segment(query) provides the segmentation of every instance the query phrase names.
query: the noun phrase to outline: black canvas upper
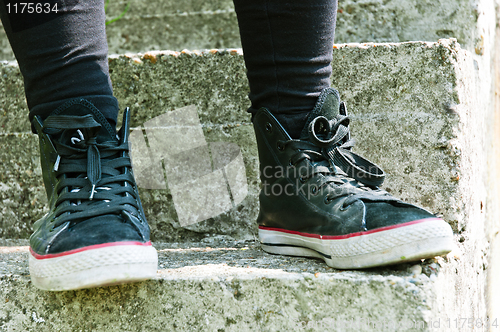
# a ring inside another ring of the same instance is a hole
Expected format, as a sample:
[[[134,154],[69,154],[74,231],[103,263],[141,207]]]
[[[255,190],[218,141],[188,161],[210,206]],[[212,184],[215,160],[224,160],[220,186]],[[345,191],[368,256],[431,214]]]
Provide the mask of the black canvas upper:
[[[259,153],[262,187],[259,198],[261,207],[258,219],[258,225],[324,235],[342,235],[434,217],[431,213],[393,197],[377,187],[383,182],[385,174],[380,168],[352,151],[354,144],[349,132],[349,118],[344,104],[340,102],[338,91],[328,88],[322,92],[302,131],[300,139],[292,139],[268,109],[262,108],[253,118]]]
[[[64,104],[43,121],[40,117],[34,117],[33,124],[39,136],[43,176],[49,201],[50,212],[35,223],[34,232],[30,239],[31,248],[38,254],[54,254],[87,246],[112,242],[130,241],[149,242],[149,227],[143,212],[132,172],[128,148],[129,119],[130,115],[128,109],[125,111],[122,129],[116,134],[115,130],[107,121],[103,114],[89,102],[83,99],[77,99]]]

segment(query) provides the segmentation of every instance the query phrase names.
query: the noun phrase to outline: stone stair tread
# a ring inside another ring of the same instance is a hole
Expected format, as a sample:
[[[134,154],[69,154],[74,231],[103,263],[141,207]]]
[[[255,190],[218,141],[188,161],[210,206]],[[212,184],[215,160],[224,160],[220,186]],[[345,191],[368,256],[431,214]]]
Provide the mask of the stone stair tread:
[[[123,285],[66,292],[45,292],[36,289],[30,282],[27,261],[29,240],[0,239],[0,303],[4,304],[0,309],[0,329],[9,331],[21,327],[26,330],[48,331],[57,330],[106,330],[113,331],[154,330],[153,326],[161,325],[163,330],[210,331],[276,331],[291,330],[312,321],[316,326],[309,326],[309,331],[337,331],[330,327],[333,319],[354,324],[363,316],[363,325],[346,330],[371,331],[374,324],[398,323],[415,321],[425,327],[430,323],[429,309],[437,316],[435,294],[443,280],[438,268],[444,262],[444,258],[374,269],[342,271],[330,268],[320,260],[264,254],[256,241],[239,241],[223,236],[215,236],[193,243],[153,243],[159,254],[159,268],[156,278],[149,281]],[[421,266],[423,273],[415,276],[415,265]],[[397,327],[384,327],[384,331],[399,331]]]
[[[268,254],[261,250],[259,242],[251,240],[238,241],[224,236],[206,237],[202,242],[188,242],[170,243],[154,242],[153,246],[157,249],[159,257],[159,267],[157,279],[206,279],[238,277],[247,278],[265,278],[331,277],[349,280],[361,280],[368,281],[373,279],[390,281],[397,280],[415,284],[420,284],[431,279],[425,277],[416,279],[410,267],[417,265],[422,265],[424,270],[430,275],[436,273],[429,266],[435,269],[439,266],[438,261],[443,261],[443,258],[414,262],[387,267],[358,270],[340,270],[329,267],[321,260],[316,259]],[[29,276],[28,263],[29,240],[23,239],[0,239],[0,276]]]

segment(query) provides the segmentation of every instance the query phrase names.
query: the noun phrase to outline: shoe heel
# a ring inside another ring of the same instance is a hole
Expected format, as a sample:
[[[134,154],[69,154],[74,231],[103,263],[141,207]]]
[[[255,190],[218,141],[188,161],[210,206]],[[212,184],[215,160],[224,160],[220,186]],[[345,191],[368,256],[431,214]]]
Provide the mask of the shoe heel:
[[[305,248],[280,245],[273,245],[261,244],[263,250],[268,253],[273,254],[292,256],[306,257],[319,258],[324,258],[320,254],[313,250]]]

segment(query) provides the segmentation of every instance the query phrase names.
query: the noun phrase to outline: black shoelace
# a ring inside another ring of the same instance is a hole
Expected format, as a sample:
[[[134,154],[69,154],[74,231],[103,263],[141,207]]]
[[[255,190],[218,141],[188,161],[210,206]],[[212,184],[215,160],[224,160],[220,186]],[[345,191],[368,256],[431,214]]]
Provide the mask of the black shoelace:
[[[98,143],[97,135],[101,126],[91,115],[83,116],[74,116],[58,115],[48,117],[43,123],[43,132],[59,139],[52,139],[58,155],[53,171],[59,180],[54,190],[58,193],[55,212],[56,222],[54,227],[69,221],[76,222],[98,216],[110,214],[119,214],[128,219],[138,219],[142,224],[142,218],[139,213],[138,198],[134,189],[135,183],[133,176],[130,171],[131,163],[128,153],[128,143],[120,142],[116,139]]]
[[[289,148],[297,151],[290,160],[290,166],[302,165],[299,169],[301,182],[305,182],[316,175],[320,175],[312,190],[319,192],[323,186],[334,185],[335,190],[329,191],[324,200],[328,203],[338,197],[349,196],[343,203],[344,207],[351,204],[355,201],[362,198],[374,201],[394,201],[398,200],[377,187],[383,183],[385,174],[378,166],[351,151],[356,142],[350,138],[349,121],[344,102],[340,108],[340,114],[331,120],[321,116],[314,118],[308,126],[309,139],[305,140],[278,141],[278,147],[282,149]],[[300,163],[305,160],[309,163]]]

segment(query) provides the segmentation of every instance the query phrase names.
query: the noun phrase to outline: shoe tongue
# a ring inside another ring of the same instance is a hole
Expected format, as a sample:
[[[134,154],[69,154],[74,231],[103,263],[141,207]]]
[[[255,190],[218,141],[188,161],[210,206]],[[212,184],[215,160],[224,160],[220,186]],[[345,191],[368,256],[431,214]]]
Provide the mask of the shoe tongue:
[[[309,115],[307,119],[304,127],[301,133],[300,139],[305,140],[309,138],[308,128],[311,121],[318,116],[322,116],[330,120],[334,119],[339,113],[340,101],[340,97],[338,91],[332,88],[325,88],[321,93],[317,101],[315,106]]]
[[[54,111],[51,115],[60,115],[79,116],[92,115],[95,121],[99,123],[101,127],[97,135],[97,142],[99,143],[117,140],[116,135],[116,129],[108,122],[104,116],[92,103],[85,99],[78,100],[73,100],[66,103],[61,106]]]

